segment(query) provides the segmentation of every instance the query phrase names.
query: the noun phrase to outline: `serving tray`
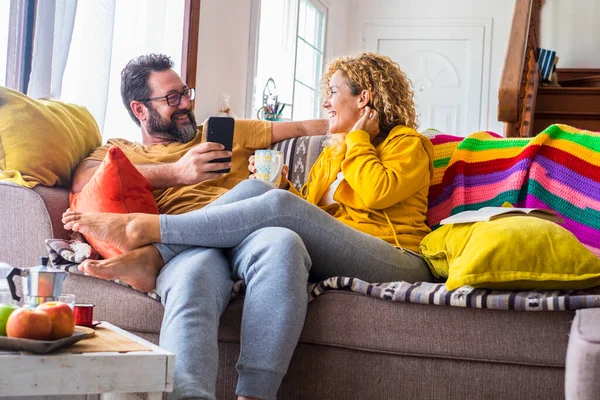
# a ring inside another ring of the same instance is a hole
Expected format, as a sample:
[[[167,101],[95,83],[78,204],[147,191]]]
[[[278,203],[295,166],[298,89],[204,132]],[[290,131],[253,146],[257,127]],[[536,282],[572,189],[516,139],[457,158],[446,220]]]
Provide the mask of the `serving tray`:
[[[52,341],[47,341],[28,339],[0,336],[0,349],[15,351],[24,351],[39,354],[45,354],[61,348],[66,347],[86,338],[94,336],[94,330],[82,327],[76,327],[74,333],[69,337]]]

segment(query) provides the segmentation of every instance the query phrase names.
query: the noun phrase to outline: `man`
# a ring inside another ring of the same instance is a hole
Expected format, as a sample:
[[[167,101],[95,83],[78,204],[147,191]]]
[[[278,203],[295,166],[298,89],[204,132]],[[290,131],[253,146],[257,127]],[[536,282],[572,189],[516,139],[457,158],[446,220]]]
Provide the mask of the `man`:
[[[218,364],[217,332],[220,316],[230,299],[234,281],[241,279],[247,284],[241,329],[241,349],[237,367],[239,377],[236,392],[238,399],[273,399],[287,369],[304,322],[307,300],[306,285],[311,262],[301,239],[294,232],[281,228],[267,228],[256,231],[235,248],[226,250],[157,244],[150,256],[165,262],[156,280],[156,289],[165,308],[160,337],[160,345],[176,354],[174,391],[170,399],[214,399]],[[195,91],[187,86],[173,69],[173,63],[168,56],[153,54],[132,59],[122,71],[121,95],[133,120],[141,127],[142,145],[119,139],[111,140],[79,165],[74,175],[72,189],[76,193],[89,181],[111,145],[120,147],[152,185],[160,212],[177,214],[215,204],[240,200],[226,195],[227,191],[248,176],[248,158],[254,149],[267,147],[273,142],[302,135],[326,133],[326,123],[322,121],[291,122],[274,124],[262,121],[237,120],[233,152],[226,152],[221,144],[204,142],[202,132],[198,132],[192,109]],[[151,290],[155,276],[124,276],[108,259],[101,274],[86,270],[95,276],[119,278],[141,289]],[[212,159],[233,157],[230,163],[209,163]],[[230,167],[232,172],[225,174],[212,172]]]

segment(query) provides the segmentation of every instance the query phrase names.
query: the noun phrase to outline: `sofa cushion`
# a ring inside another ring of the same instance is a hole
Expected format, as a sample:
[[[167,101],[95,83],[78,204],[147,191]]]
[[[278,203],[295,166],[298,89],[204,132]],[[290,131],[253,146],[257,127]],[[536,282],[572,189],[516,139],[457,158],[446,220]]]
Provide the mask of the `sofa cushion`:
[[[31,188],[37,185],[69,187],[71,182],[71,175],[77,164],[97,147],[101,145],[101,134],[93,117],[84,107],[55,101],[36,100],[18,92],[0,86],[0,159],[0,181],[8,181]]]
[[[425,237],[420,246],[420,251],[437,277],[447,278],[446,286],[449,291],[465,285],[495,289],[534,289],[539,290],[587,288],[600,285],[600,260],[580,243],[573,234],[555,223],[538,218],[526,216],[512,216],[489,221],[463,224],[445,225]]]
[[[113,145],[108,151],[103,161],[90,180],[79,193],[70,195],[70,205],[71,209],[82,212],[97,212],[130,213],[136,212],[158,214],[158,208],[152,192],[151,184],[146,179],[129,160],[122,150]],[[115,246],[84,235],[86,239],[102,257],[107,258],[122,254]]]
[[[299,400],[318,399],[336,400],[357,399],[561,399],[563,392],[564,361],[572,312],[521,312],[433,306],[390,302],[343,291],[333,291],[319,297],[309,305],[305,325],[287,373],[278,394],[278,398]],[[242,300],[234,299],[222,315],[219,330],[220,351],[219,356],[220,369],[217,398],[235,398],[234,390],[237,379],[235,365],[239,359]]]
[[[152,334],[155,337],[151,340],[157,344],[164,310],[161,303],[141,292],[129,288],[117,282],[109,281],[77,273],[70,273],[63,287],[63,292],[75,294],[77,302],[95,304],[94,319],[110,322],[125,330]]]
[[[425,305],[387,301],[344,291],[331,291],[323,294],[309,304],[304,328],[299,342],[353,349],[364,352],[373,352],[420,357],[428,357],[551,367],[564,367],[564,355],[566,351],[570,324],[575,313],[570,311],[557,312],[551,311],[525,312]],[[219,341],[238,342],[240,338],[241,318],[243,307],[242,296],[231,301],[222,316],[219,331]]]

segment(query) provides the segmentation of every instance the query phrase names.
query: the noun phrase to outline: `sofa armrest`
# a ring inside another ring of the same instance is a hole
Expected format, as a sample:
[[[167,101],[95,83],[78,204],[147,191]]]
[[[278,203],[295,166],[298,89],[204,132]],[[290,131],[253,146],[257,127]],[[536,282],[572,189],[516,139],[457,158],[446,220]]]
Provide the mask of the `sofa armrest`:
[[[69,193],[67,189],[61,188],[37,186],[33,189],[7,183],[0,183],[0,243],[0,262],[5,262],[17,267],[27,267],[39,264],[39,257],[47,254],[45,239],[52,238],[69,238],[68,232],[64,230],[61,221],[62,214],[68,207],[68,201]]]
[[[297,190],[300,190],[308,178],[308,174],[312,166],[318,157],[323,148],[322,144],[326,137],[325,135],[318,135],[314,136],[303,136],[285,140],[274,144],[269,148],[285,152],[284,163],[289,166],[288,180],[292,183]]]
[[[565,391],[565,398],[568,400],[586,400],[599,399],[600,393],[600,308],[578,309],[572,324],[569,339],[566,360]]]

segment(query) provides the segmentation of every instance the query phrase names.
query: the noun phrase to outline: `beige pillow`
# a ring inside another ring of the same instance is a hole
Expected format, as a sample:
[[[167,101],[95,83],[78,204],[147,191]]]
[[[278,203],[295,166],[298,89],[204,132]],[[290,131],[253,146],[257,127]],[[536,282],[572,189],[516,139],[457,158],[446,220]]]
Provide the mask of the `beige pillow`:
[[[95,120],[85,107],[54,101],[33,99],[19,92],[0,86],[0,182],[7,181],[31,188],[37,185],[70,187],[71,175],[78,163],[101,144],[101,135]]]

